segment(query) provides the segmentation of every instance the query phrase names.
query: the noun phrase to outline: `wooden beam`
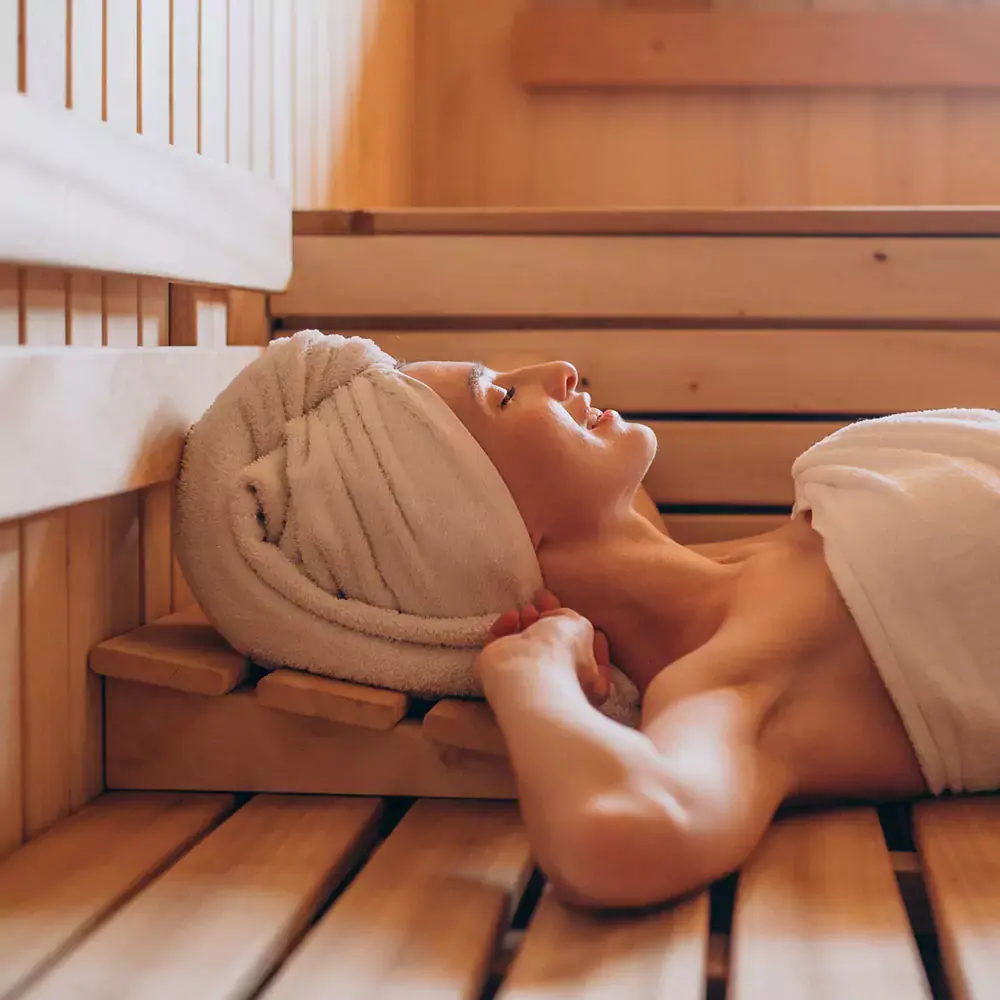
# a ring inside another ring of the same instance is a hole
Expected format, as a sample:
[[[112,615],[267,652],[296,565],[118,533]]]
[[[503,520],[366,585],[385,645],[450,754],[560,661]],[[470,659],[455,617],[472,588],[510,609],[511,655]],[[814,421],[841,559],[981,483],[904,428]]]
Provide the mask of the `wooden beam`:
[[[656,235],[921,236],[1000,235],[1000,209],[983,206],[882,206],[873,207],[795,207],[671,209],[460,209],[392,209],[351,213],[319,210],[294,212],[294,236],[454,234],[458,235]]]
[[[289,318],[401,318],[426,322],[480,317],[496,323],[516,318],[564,322],[596,321],[785,323],[802,322],[1000,324],[1000,240],[980,238],[762,237],[413,236],[295,237],[295,270],[287,291],[271,298],[271,315]]]
[[[613,9],[582,5],[557,8],[534,5],[522,10],[515,21],[511,38],[513,75],[527,87],[667,88],[768,88],[977,89],[1000,87],[1000,15],[994,12],[967,10],[925,11],[774,11],[758,10],[691,12]]]
[[[239,690],[216,699],[144,684],[112,679],[106,682],[106,772],[108,788],[258,791],[344,795],[392,795],[455,798],[516,799],[515,781],[506,759],[464,754],[453,764],[441,759],[438,748],[424,736],[420,720],[405,720],[384,732],[265,708],[251,690]]]
[[[0,354],[0,393],[9,412],[17,414],[0,435],[0,521],[136,489],[172,479],[176,473],[185,434],[231,380],[261,352],[258,348],[190,349],[180,348],[120,349],[83,348],[71,350],[27,347]]]
[[[291,270],[291,202],[287,190],[269,179],[87,120],[75,112],[50,108],[21,94],[1,94],[0,103],[0,260],[160,277],[200,284],[275,290],[285,287]]]

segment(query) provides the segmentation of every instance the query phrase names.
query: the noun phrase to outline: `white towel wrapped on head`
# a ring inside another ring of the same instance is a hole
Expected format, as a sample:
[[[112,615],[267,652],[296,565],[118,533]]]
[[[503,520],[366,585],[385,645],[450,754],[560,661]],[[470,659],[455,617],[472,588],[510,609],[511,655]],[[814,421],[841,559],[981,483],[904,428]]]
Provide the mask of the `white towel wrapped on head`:
[[[234,647],[265,666],[285,666],[429,697],[482,694],[470,669],[494,619],[504,611],[531,598],[543,584],[531,539],[507,487],[485,452],[443,400],[426,385],[395,370],[395,361],[370,341],[308,331],[272,342],[262,357],[243,370],[190,432],[184,450],[175,514],[175,550],[187,581],[207,617]],[[605,713],[622,721],[635,720],[638,692],[618,670]]]
[[[812,510],[813,526],[823,538],[827,563],[908,732],[928,785],[933,794],[1000,788],[1000,412],[956,409],[905,414],[855,423],[836,432],[803,454],[793,466],[796,494],[795,513]]]

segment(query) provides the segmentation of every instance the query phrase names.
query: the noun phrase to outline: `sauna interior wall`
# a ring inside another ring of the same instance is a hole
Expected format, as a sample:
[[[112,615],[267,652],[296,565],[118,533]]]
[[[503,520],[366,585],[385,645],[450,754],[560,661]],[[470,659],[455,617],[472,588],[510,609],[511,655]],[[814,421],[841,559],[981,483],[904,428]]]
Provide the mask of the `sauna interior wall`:
[[[392,110],[410,92],[413,18],[409,0],[12,0],[0,0],[0,91],[24,91],[32,99],[85,116],[99,127],[122,129],[269,176],[291,187],[297,208],[321,208],[363,204],[404,204],[410,193],[409,118]],[[86,669],[86,652],[94,642],[189,604],[190,596],[171,559],[169,487],[161,486],[0,524],[0,856],[76,809],[102,790],[101,685]],[[259,323],[241,324],[238,317],[258,315],[253,294],[175,286],[127,275],[76,273],[0,264],[0,350],[30,345],[141,347],[175,344],[218,346],[230,342],[252,342],[263,335]],[[13,428],[18,418],[0,403],[0,427]],[[72,399],[63,403],[71,420]]]
[[[830,92],[710,93],[580,91],[531,95],[517,86],[509,71],[508,36],[516,10],[538,0],[419,0],[416,39],[417,87],[414,202],[427,206],[610,206],[665,207],[701,206],[994,204],[1000,202],[1000,94]],[[968,7],[966,0],[712,0],[712,8],[902,9]],[[670,0],[607,0],[610,6],[681,7]],[[1000,0],[977,0],[976,7],[996,6]]]

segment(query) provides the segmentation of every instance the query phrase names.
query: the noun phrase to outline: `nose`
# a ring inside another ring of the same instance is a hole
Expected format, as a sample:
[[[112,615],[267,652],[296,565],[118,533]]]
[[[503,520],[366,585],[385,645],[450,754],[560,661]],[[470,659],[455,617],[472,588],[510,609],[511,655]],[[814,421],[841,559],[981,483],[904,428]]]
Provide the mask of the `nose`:
[[[536,365],[521,370],[518,374],[522,380],[527,377],[536,382],[551,396],[560,401],[566,400],[579,384],[579,377],[577,369],[571,363],[564,361],[555,361]]]

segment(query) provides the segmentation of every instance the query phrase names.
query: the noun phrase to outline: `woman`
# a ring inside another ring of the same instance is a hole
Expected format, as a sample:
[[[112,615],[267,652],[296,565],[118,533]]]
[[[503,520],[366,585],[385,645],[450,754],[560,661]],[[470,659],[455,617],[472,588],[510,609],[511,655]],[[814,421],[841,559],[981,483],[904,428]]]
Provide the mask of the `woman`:
[[[808,513],[766,536],[687,549],[665,535],[639,487],[656,450],[652,431],[608,411],[597,415],[571,364],[555,362],[502,373],[463,363],[415,363],[401,370],[435,390],[472,433],[506,481],[532,537],[548,590],[537,603],[501,616],[477,665],[482,684],[510,749],[524,819],[538,860],[563,898],[585,906],[638,906],[673,898],[739,867],[760,839],[780,804],[791,798],[915,796],[926,790],[921,770],[903,725],[826,567],[821,538],[812,530]],[[613,662],[635,682],[643,698],[639,731],[619,726],[593,709],[607,690],[594,653],[594,626],[608,637]]]
[[[778,531],[734,543],[685,548],[668,537],[640,485],[657,447],[650,429],[594,409],[571,364],[556,362],[499,373],[472,363],[397,363],[369,341],[305,332],[278,340],[228,387],[188,436],[175,515],[175,552],[203,610],[235,647],[257,660],[410,691],[486,694],[504,733],[534,854],[564,900],[593,907],[647,906],[684,894],[738,867],[758,843],[779,806],[787,800],[901,797],[1000,787],[1000,686],[995,665],[1000,633],[993,592],[1000,547],[1000,415],[991,411],[940,411],[857,422],[818,443],[794,463],[795,516]],[[632,729],[609,718],[609,656],[642,695],[640,725]]]

